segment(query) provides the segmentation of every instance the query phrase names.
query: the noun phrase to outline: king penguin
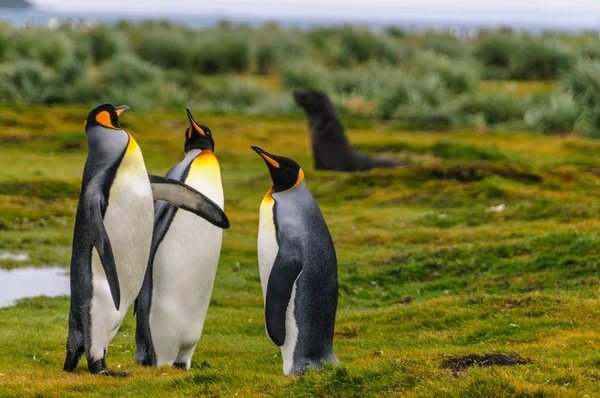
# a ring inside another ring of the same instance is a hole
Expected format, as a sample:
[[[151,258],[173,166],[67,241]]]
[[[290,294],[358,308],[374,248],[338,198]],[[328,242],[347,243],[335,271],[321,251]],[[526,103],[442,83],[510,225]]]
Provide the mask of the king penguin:
[[[146,276],[136,303],[136,363],[148,366],[172,365],[184,369],[189,369],[195,348],[200,338],[209,304],[220,255],[222,239],[222,230],[203,220],[162,201],[156,201],[154,230]],[[208,127],[198,124],[187,108],[189,126],[185,132],[184,159],[167,173],[166,177],[181,181],[203,193],[223,209],[224,199],[219,163],[214,153],[213,135]]]
[[[338,296],[337,265],[335,249],[327,226],[317,203],[306,185],[302,168],[292,159],[270,154],[255,145],[251,147],[263,158],[269,170],[273,184],[262,201],[260,211],[258,241],[258,257],[261,282],[265,307],[266,331],[271,340],[280,347],[283,359],[283,371],[286,376],[302,374],[309,367],[320,369],[324,360],[340,364],[333,351],[333,338]]]
[[[229,222],[220,207],[200,193],[178,181],[156,176],[148,176],[141,150],[132,136],[119,126],[119,115],[130,107],[104,104],[89,112],[85,125],[89,151],[83,173],[82,186],[75,223],[70,274],[71,282],[71,298],[66,360],[64,366],[64,371],[74,371],[81,355],[85,352],[90,372],[122,376],[128,374],[107,369],[105,358],[108,345],[118,330],[128,309],[138,294],[144,278],[151,244],[154,217],[153,199],[167,200],[206,219],[223,228],[228,228]]]

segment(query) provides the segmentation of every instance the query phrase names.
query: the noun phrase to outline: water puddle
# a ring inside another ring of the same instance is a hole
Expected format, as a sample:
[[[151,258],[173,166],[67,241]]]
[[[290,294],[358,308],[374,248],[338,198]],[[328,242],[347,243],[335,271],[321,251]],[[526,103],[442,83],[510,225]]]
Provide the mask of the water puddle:
[[[0,269],[0,308],[14,305],[18,299],[28,297],[47,296],[51,297],[58,296],[69,295],[70,291],[70,280],[66,269],[57,267],[49,268],[23,267],[22,268],[6,269]]]

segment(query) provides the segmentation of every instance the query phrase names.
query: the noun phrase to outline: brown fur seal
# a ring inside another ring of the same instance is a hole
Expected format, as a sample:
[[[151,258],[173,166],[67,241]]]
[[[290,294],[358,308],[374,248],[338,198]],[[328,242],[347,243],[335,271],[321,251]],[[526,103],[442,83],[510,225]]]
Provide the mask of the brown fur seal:
[[[327,95],[318,90],[294,90],[294,97],[297,104],[303,108],[308,118],[315,169],[345,171],[362,171],[377,168],[403,166],[400,162],[392,159],[372,158],[361,153],[351,146],[341,122],[337,117],[333,106]]]

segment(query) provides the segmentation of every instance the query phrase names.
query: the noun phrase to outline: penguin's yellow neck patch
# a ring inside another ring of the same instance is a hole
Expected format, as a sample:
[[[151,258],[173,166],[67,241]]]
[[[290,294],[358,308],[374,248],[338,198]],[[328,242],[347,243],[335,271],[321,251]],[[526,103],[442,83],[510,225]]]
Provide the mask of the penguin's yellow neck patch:
[[[147,174],[141,150],[135,140],[128,132],[129,141],[124,155],[121,161],[119,168],[119,173],[124,173],[129,176],[131,173],[139,175]]]
[[[194,158],[191,165],[186,182],[195,188],[201,190],[200,185],[207,184],[211,187],[219,187],[222,185],[221,180],[221,176],[219,163],[213,152],[209,150],[203,150],[199,155]],[[195,186],[195,182],[199,184],[199,186]]]
[[[219,164],[217,158],[211,150],[206,149],[201,152],[193,161],[193,166],[198,167],[215,166],[219,169]]]
[[[138,145],[134,138],[128,132],[129,140],[128,145],[126,150],[126,154],[130,154],[134,152],[138,149]]]
[[[290,189],[290,190],[295,188],[302,183],[303,180],[304,182],[304,173],[302,168],[300,168],[298,173],[298,177],[296,182]]]
[[[263,203],[266,204],[270,204],[274,202],[274,199],[272,195],[273,191],[271,187],[267,192],[263,200]]]

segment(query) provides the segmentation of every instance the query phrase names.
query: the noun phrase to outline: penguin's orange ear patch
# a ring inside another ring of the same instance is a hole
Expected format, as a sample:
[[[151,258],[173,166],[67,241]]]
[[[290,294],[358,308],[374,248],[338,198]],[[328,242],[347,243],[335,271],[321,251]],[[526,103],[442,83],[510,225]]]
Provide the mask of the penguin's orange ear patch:
[[[188,139],[192,137],[192,127],[190,126],[187,131],[187,135]]]
[[[105,127],[116,129],[116,128],[112,123],[110,115],[107,111],[100,111],[96,116],[96,121],[101,125]]]
[[[191,120],[191,123],[197,132],[198,131],[202,136],[206,135],[203,129],[196,124],[195,121]],[[191,127],[190,129],[190,138],[191,136]]]
[[[263,153],[263,154],[260,155],[269,163],[274,167],[276,168],[280,168],[280,166],[278,162],[268,156]]]

